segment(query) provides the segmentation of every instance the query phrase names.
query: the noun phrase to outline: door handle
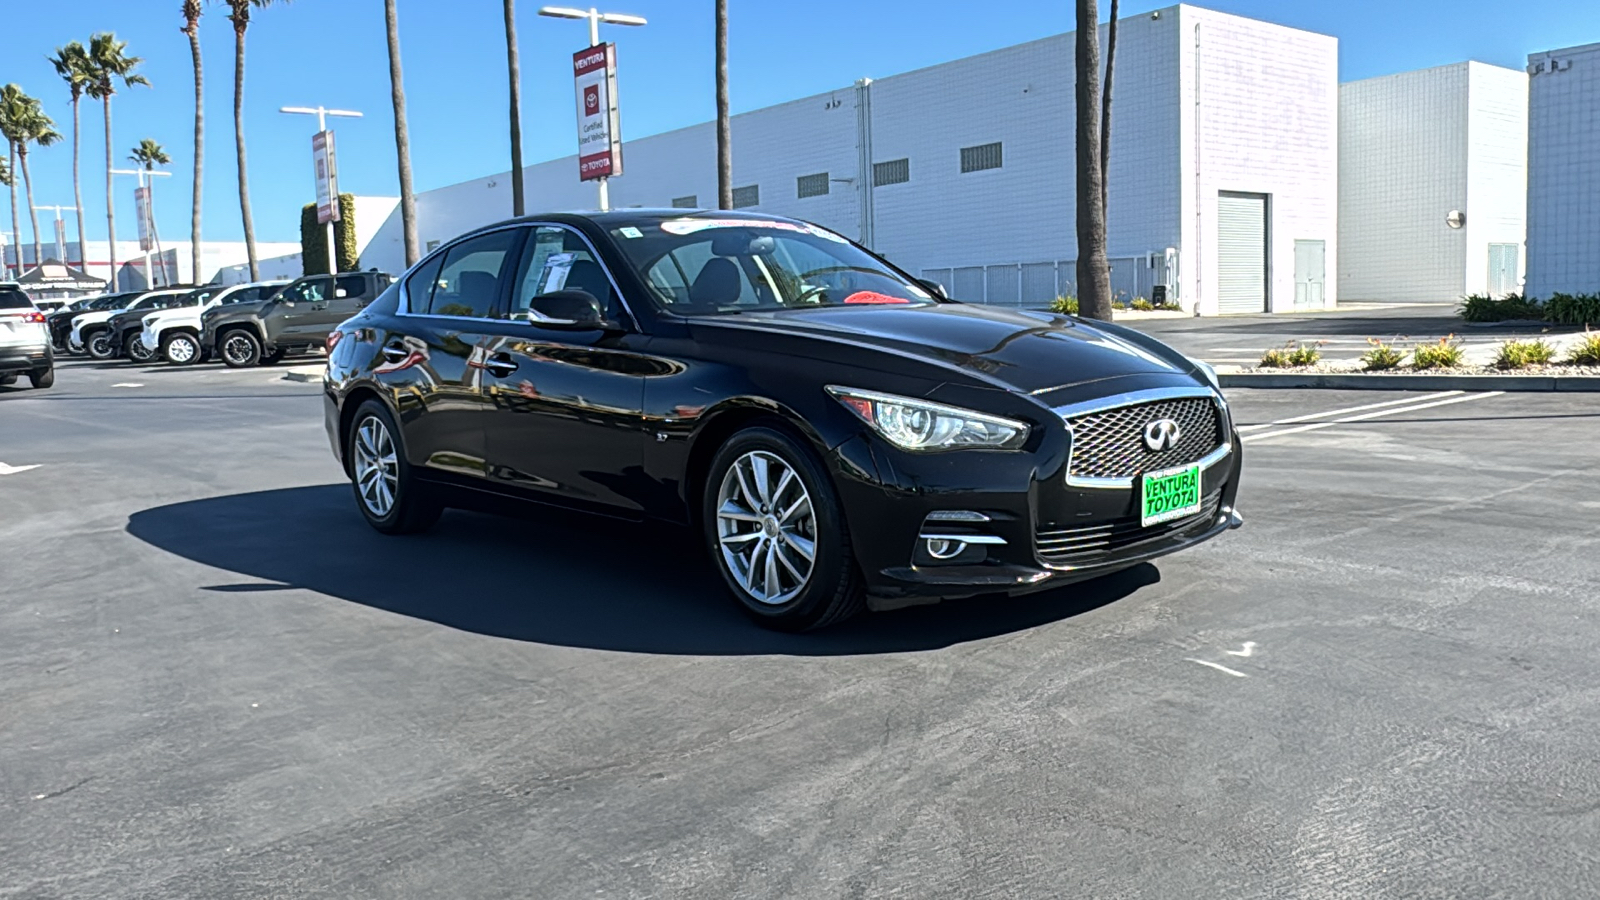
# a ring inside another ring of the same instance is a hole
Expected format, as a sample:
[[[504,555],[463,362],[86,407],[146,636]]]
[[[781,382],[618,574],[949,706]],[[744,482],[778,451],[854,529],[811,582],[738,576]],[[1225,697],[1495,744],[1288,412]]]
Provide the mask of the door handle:
[[[400,341],[396,340],[384,345],[381,349],[381,353],[388,362],[400,363],[410,355],[410,350]]]
[[[519,366],[508,353],[501,352],[489,357],[483,364],[483,368],[497,377],[505,377],[511,375]]]
[[[321,303],[316,303],[311,305],[310,309],[314,311],[325,311],[328,307],[328,303],[325,302]]]

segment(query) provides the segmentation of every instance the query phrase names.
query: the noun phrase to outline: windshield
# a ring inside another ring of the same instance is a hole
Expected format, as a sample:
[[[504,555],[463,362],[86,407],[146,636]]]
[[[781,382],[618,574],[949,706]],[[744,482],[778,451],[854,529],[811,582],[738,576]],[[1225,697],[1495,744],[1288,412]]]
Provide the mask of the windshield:
[[[926,304],[934,301],[928,292],[840,236],[814,225],[778,220],[685,218],[616,228],[610,234],[650,290],[653,299],[664,311],[692,315],[866,304]]]
[[[117,295],[109,295],[94,302],[90,308],[96,311],[101,311],[124,308],[138,295],[134,294],[119,294]]]

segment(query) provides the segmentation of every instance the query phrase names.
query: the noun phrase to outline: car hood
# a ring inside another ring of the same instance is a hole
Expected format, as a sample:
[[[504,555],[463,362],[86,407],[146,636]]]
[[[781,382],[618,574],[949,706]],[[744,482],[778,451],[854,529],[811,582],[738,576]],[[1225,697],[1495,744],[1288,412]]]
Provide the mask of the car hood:
[[[778,332],[873,348],[958,369],[994,386],[1032,394],[1091,381],[1142,375],[1192,376],[1193,366],[1180,354],[1145,337],[1135,340],[1076,318],[1042,312],[1002,309],[962,303],[944,303],[919,306],[855,306],[750,312],[695,319],[695,331],[720,330],[736,341],[740,332]]]
[[[165,324],[177,321],[187,320],[199,323],[201,316],[201,309],[193,307],[182,308],[148,313],[141,319],[145,324],[161,323]]]
[[[204,311],[205,319],[214,320],[241,315],[247,315],[258,312],[273,300],[263,299],[233,303],[216,305]]]
[[[74,324],[78,326],[103,322],[107,321],[114,316],[119,314],[125,310],[106,310],[77,314],[73,319]]]

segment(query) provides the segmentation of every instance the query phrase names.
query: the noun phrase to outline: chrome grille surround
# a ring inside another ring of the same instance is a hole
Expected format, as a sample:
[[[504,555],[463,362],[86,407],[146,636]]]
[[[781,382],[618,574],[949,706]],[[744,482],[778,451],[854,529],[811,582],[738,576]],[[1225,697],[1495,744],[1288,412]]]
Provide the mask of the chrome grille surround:
[[[1207,469],[1231,453],[1225,401],[1214,391],[1198,386],[1191,388],[1162,388],[1123,394],[1054,409],[1073,436],[1067,468],[1067,484],[1076,487],[1129,489],[1141,473],[1197,463]],[[1142,434],[1145,423],[1157,418],[1171,418],[1178,422],[1182,431],[1177,447],[1153,453],[1143,445]]]

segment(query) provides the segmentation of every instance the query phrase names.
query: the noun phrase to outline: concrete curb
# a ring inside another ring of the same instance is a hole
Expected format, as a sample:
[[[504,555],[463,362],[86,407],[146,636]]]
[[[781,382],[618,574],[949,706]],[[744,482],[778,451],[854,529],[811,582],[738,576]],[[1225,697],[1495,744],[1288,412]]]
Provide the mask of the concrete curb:
[[[1600,392],[1600,376],[1464,375],[1397,375],[1346,373],[1247,373],[1219,373],[1220,384],[1226,388],[1369,390],[1549,392]]]
[[[322,365],[304,366],[294,367],[286,370],[282,376],[282,380],[294,382],[311,383],[318,382],[322,380],[326,367]]]

